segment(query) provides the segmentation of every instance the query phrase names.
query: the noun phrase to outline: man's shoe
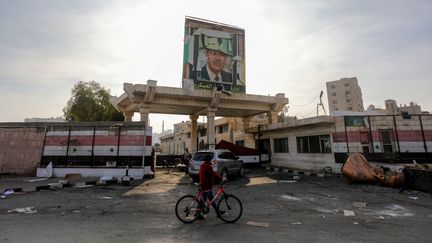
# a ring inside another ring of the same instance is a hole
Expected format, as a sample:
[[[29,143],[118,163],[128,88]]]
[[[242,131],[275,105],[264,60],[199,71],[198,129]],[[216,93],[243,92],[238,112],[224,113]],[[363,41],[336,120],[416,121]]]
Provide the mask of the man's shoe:
[[[200,213],[199,215],[198,213],[197,219],[201,220],[205,220],[205,215],[204,215]]]

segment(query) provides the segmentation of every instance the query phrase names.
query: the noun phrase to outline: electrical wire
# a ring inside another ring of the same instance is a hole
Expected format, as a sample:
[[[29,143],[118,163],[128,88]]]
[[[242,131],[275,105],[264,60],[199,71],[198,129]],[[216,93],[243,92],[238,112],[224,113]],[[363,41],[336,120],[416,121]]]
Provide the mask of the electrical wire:
[[[160,64],[158,68],[156,68],[156,69],[150,76],[148,79],[148,80],[153,79],[151,78],[155,75],[164,67],[174,59],[174,57],[178,57],[174,55],[172,55],[166,59],[165,60],[161,65]]]
[[[314,100],[320,96],[318,95],[316,96],[315,96],[307,103],[300,105],[298,105],[290,103],[288,104],[291,105],[295,107],[301,107],[309,105],[314,101],[316,101]]]

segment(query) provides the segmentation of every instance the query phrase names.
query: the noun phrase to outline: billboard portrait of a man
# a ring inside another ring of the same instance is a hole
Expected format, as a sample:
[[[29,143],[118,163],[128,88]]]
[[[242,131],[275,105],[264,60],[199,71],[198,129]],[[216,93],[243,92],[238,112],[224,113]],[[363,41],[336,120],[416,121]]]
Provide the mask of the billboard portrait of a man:
[[[204,53],[206,57],[206,65],[202,68],[200,77],[205,80],[213,81],[218,82],[227,82],[232,83],[232,74],[224,70],[226,65],[227,57],[231,57],[232,52],[230,52],[228,47],[230,39],[225,39],[213,37],[204,36]]]
[[[183,68],[183,88],[192,89],[210,89],[221,88],[226,91],[238,92],[245,93],[244,51],[244,30],[230,26],[223,26],[223,24],[201,20],[186,18],[185,29],[184,57]]]

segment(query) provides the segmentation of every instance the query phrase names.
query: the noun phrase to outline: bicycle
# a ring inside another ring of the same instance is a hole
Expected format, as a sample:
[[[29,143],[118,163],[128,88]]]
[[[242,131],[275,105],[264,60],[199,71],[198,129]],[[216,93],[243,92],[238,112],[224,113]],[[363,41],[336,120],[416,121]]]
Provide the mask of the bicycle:
[[[208,213],[213,202],[218,201],[216,205],[217,211],[217,216],[222,220],[227,223],[233,223],[240,219],[243,211],[243,207],[241,201],[234,195],[225,193],[224,185],[226,181],[221,181],[218,190],[216,194],[212,200],[206,204],[203,199],[203,192],[200,188],[200,184],[196,183],[194,184],[198,186],[198,192],[195,196],[191,195],[186,195],[180,198],[177,202],[175,208],[175,212],[178,219],[184,223],[191,223],[197,220],[199,215],[206,214]]]

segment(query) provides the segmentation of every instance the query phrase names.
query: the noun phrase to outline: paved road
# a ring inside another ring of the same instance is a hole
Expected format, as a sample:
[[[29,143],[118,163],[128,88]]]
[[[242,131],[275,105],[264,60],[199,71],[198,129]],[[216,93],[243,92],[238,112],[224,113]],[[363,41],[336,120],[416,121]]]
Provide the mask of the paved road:
[[[399,194],[397,189],[385,188],[373,185],[350,185],[342,178],[323,178],[303,176],[297,181],[292,180],[285,174],[253,169],[247,172],[247,176],[227,183],[226,190],[240,197],[244,206],[244,214],[236,224],[227,224],[217,219],[214,212],[210,212],[206,220],[187,225],[177,220],[174,211],[174,206],[177,199],[187,193],[193,193],[196,189],[182,173],[158,173],[155,179],[134,182],[132,186],[126,187],[114,185],[78,189],[74,188],[26,193],[22,195],[13,195],[5,199],[0,199],[0,242],[193,242],[414,242],[430,242],[432,238],[431,226],[432,218],[432,198],[430,194],[420,192],[410,191]],[[7,211],[25,207],[32,207],[36,212],[28,214]],[[351,210],[355,216],[344,216],[344,210]],[[0,186],[4,187],[3,182],[0,178]],[[250,225],[259,223],[261,226]]]

